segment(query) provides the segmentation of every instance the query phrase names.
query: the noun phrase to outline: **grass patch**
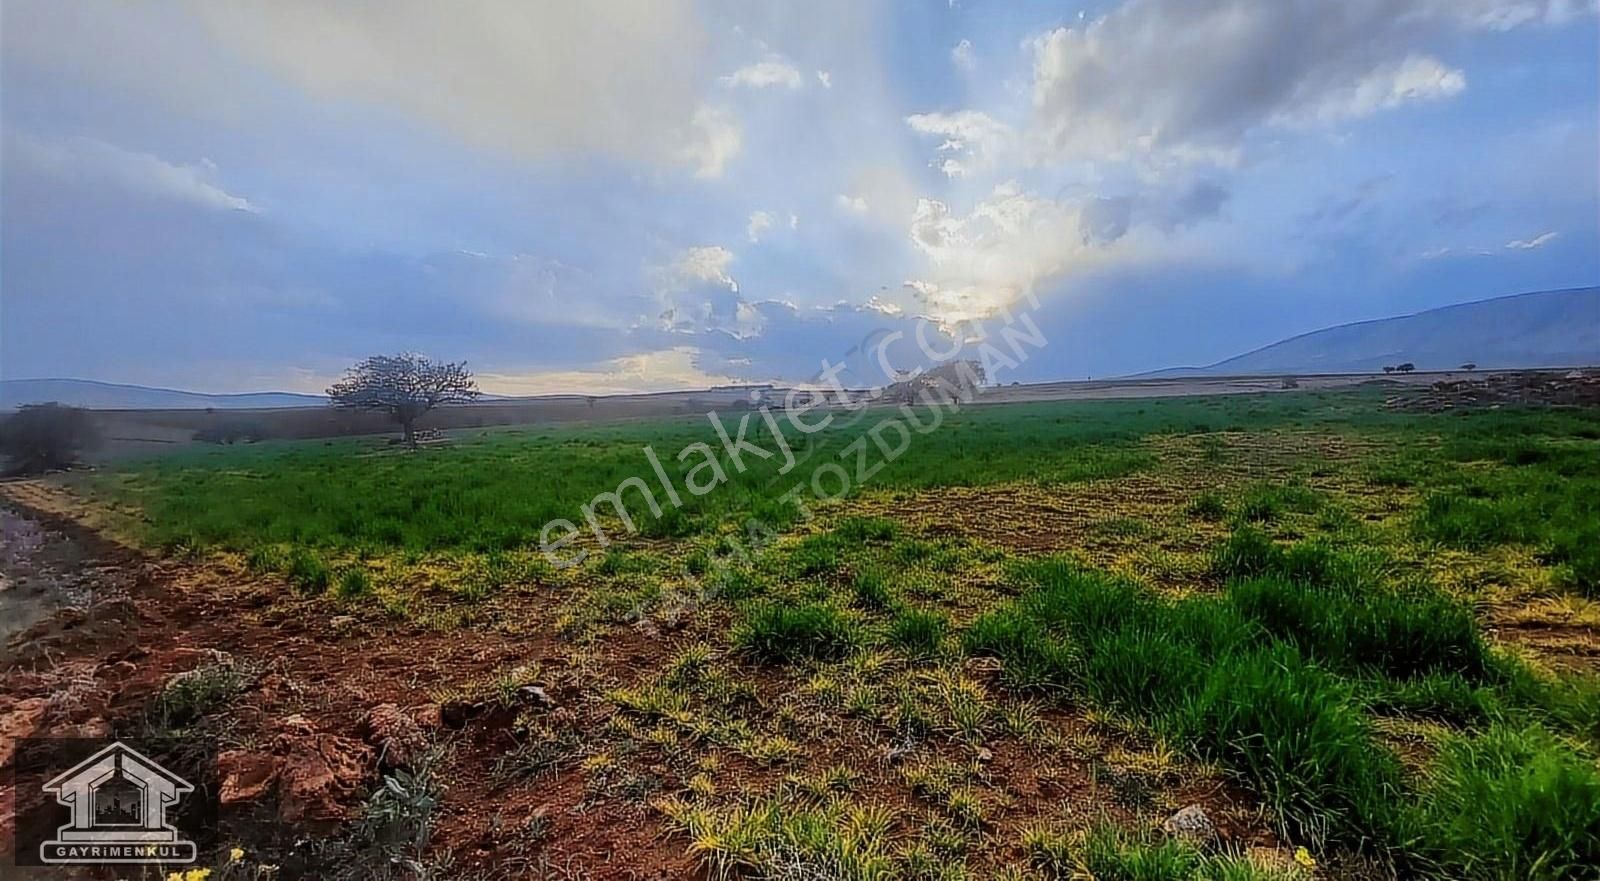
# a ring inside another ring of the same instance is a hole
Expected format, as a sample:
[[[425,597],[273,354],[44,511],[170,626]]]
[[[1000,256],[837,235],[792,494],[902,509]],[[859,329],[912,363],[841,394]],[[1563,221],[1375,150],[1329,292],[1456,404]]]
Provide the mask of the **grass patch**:
[[[901,609],[890,622],[889,642],[909,655],[915,657],[930,657],[939,653],[949,632],[949,622],[947,617],[938,611],[911,609]]]
[[[743,651],[762,662],[775,663],[790,662],[802,659],[830,659],[842,657],[860,645],[861,637],[858,627],[850,618],[833,606],[817,603],[795,606],[782,603],[767,602],[757,604],[746,610],[742,621],[735,629],[734,642]]]
[[[1409,851],[1420,868],[1435,875],[1468,881],[1547,881],[1600,878],[1600,774],[1593,757],[1579,753],[1541,728],[1494,727],[1479,736],[1453,738],[1440,754],[1421,786],[1421,797],[1406,816]]]
[[[331,581],[331,570],[321,556],[307,549],[297,547],[291,551],[286,560],[284,573],[291,585],[299,592],[309,594],[321,593],[327,590]]]

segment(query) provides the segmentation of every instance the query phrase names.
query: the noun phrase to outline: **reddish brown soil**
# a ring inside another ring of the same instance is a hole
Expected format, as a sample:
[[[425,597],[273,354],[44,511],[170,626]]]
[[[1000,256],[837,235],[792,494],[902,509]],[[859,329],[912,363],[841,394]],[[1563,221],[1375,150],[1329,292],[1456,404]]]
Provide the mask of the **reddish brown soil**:
[[[355,739],[370,708],[388,702],[405,708],[427,705],[442,688],[482,679],[508,667],[536,661],[560,667],[548,641],[469,630],[441,634],[379,619],[335,623],[326,606],[294,598],[283,584],[203,565],[154,559],[62,516],[60,496],[48,500],[55,513],[16,502],[15,495],[43,503],[39,489],[11,485],[9,506],[81,552],[84,565],[134,574],[124,591],[106,591],[86,610],[67,609],[37,624],[9,645],[0,692],[0,732],[6,736],[107,735],[138,719],[168,678],[192,669],[215,648],[262,670],[253,687],[229,708],[225,747],[265,745],[291,716],[301,716],[318,730]],[[536,786],[491,784],[493,761],[506,750],[510,732],[483,718],[458,731],[439,730],[447,748],[436,776],[448,783],[430,846],[452,854],[456,868],[544,864],[573,878],[629,879],[690,877],[693,864],[680,845],[663,841],[653,817],[635,807],[599,803],[574,812],[584,785],[576,772]],[[617,673],[653,666],[644,646],[627,639],[607,644]],[[536,812],[548,824],[535,852],[515,851],[513,837],[495,830],[517,830]],[[4,792],[3,812],[26,805],[31,794]],[[0,843],[8,863],[12,843]]]

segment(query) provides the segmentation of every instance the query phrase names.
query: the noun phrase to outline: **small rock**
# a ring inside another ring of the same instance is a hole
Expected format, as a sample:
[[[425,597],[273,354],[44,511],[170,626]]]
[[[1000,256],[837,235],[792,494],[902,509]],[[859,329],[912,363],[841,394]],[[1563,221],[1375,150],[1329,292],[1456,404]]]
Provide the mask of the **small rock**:
[[[993,755],[992,751],[985,747],[978,747],[975,754],[976,760],[981,763],[990,763],[993,759]]]
[[[217,756],[217,774],[220,779],[219,802],[226,807],[269,799],[274,796],[278,819],[289,824],[301,821],[336,822],[349,818],[349,807],[366,784],[373,757],[369,748],[359,741],[316,731],[314,725],[298,715],[285,720],[282,729],[266,750],[231,750]]]
[[[523,685],[516,690],[516,699],[524,705],[535,706],[546,709],[553,709],[557,705],[555,700],[548,694],[542,686],[534,685]]]
[[[39,728],[47,712],[48,702],[45,698],[35,697],[18,701],[7,710],[0,714],[0,766],[8,766],[20,740],[34,735]]]
[[[966,671],[978,678],[991,678],[999,674],[1003,668],[1003,662],[998,658],[983,656],[975,656],[967,659],[964,665]]]
[[[130,678],[139,671],[137,665],[131,661],[124,660],[102,665],[96,672],[97,676],[119,681]]]
[[[439,707],[439,717],[441,722],[446,728],[459,729],[465,726],[468,721],[484,709],[484,705],[480,702],[471,702],[463,700],[453,700],[442,703]]]
[[[1181,809],[1166,820],[1163,825],[1163,830],[1171,836],[1196,842],[1205,842],[1215,837],[1216,829],[1203,807],[1197,804],[1192,804]]]
[[[412,768],[428,747],[428,739],[415,720],[394,704],[386,703],[373,707],[362,722],[361,729],[365,742],[377,749],[379,765],[385,769]]]

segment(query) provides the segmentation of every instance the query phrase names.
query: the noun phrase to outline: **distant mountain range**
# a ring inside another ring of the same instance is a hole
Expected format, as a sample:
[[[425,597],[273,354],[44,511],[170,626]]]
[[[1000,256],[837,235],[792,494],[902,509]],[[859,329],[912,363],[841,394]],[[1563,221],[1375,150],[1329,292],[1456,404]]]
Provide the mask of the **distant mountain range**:
[[[177,390],[76,379],[24,379],[0,381],[0,407],[11,408],[24,404],[54,402],[80,407],[98,409],[248,409],[322,406],[328,404],[325,396],[282,392],[264,392],[233,394],[208,394]]]
[[[1600,286],[1519,294],[1432,309],[1411,315],[1345,324],[1303,334],[1207,366],[1170,368],[1140,375],[1147,376],[1207,376],[1378,372],[1385,366],[1410,362],[1419,370],[1453,370],[1469,362],[1482,369],[1584,366],[1600,364]]]
[[[1300,335],[1208,366],[1169,368],[1140,375],[1151,377],[1214,376],[1377,372],[1386,366],[1409,362],[1419,370],[1451,370],[1469,362],[1481,369],[1585,366],[1600,365],[1600,286],[1520,294],[1433,309],[1411,315],[1345,324]],[[244,409],[325,406],[328,399],[320,395],[279,392],[212,394],[76,379],[0,380],[0,409],[51,401],[94,409]],[[484,395],[484,401],[534,400],[530,398]]]

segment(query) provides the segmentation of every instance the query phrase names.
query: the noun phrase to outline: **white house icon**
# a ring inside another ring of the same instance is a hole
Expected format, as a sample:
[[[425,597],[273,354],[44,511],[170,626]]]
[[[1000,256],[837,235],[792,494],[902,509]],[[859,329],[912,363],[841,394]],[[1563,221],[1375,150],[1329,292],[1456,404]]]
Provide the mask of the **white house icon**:
[[[151,862],[151,856],[182,860],[185,854],[192,860],[193,844],[180,838],[179,831],[166,822],[165,811],[194,789],[191,784],[119,741],[107,746],[42,786],[44,791],[55,795],[57,802],[70,809],[71,822],[58,828],[57,838],[40,846],[46,862]]]

